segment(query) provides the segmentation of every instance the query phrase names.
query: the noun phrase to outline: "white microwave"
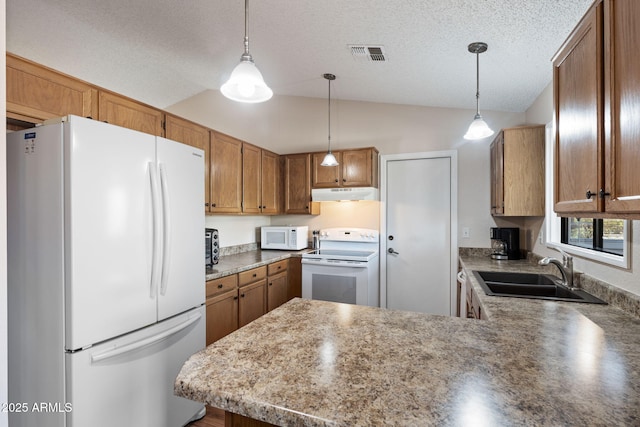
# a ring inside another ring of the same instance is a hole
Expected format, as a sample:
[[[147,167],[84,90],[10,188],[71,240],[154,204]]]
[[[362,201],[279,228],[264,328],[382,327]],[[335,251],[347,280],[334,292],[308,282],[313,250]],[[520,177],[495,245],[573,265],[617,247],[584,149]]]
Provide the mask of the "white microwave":
[[[300,250],[308,247],[308,226],[265,226],[261,228],[261,249],[292,250]]]

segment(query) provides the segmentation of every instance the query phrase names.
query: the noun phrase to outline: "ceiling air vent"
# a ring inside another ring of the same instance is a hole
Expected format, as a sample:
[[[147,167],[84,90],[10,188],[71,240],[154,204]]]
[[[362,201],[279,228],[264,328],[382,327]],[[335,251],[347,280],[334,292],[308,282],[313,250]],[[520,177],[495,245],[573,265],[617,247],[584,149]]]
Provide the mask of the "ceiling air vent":
[[[355,60],[361,62],[386,62],[387,60],[384,50],[384,46],[360,45],[348,45],[352,55]]]

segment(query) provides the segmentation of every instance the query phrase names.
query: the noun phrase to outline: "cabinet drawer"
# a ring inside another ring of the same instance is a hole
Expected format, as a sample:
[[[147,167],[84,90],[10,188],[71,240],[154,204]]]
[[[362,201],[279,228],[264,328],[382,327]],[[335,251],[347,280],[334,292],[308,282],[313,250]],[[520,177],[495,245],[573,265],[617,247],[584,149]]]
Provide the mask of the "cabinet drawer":
[[[236,288],[238,280],[236,274],[232,274],[224,277],[212,280],[206,282],[206,296],[209,297]]]
[[[268,265],[268,276],[271,276],[287,270],[288,264],[288,260],[283,260]]]
[[[239,273],[238,274],[238,285],[241,287],[261,279],[265,278],[267,274],[267,266],[263,266],[256,268]]]

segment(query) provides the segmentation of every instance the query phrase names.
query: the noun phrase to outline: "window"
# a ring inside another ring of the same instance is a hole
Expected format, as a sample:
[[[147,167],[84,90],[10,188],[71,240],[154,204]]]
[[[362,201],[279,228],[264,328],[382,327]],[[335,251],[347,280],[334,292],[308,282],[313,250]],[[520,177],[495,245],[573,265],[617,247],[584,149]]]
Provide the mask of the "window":
[[[575,246],[591,250],[622,256],[624,255],[624,221],[617,219],[568,218],[561,218],[561,243]]]
[[[553,153],[554,133],[552,124],[547,124],[546,129],[546,214],[545,243],[548,248],[559,248],[572,255],[628,269],[630,265],[629,247],[630,239],[630,221],[615,219],[569,218],[559,218],[553,210]]]

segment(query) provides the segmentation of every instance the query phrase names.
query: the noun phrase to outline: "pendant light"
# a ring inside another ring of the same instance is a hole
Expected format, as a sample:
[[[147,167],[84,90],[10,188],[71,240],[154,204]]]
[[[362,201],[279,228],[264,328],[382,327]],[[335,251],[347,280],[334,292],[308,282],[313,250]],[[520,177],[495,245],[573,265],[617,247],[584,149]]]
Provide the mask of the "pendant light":
[[[322,75],[328,82],[328,151],[323,160],[320,166],[335,166],[339,165],[337,160],[331,151],[331,103],[331,81],[335,80],[336,76],[332,74],[327,73]]]
[[[220,90],[225,97],[235,101],[249,103],[257,103],[269,100],[273,94],[272,90],[267,86],[260,72],[255,65],[249,50],[248,25],[248,4],[249,0],[245,0],[245,23],[244,52],[241,56],[240,63],[236,66],[227,82],[223,84]]]
[[[468,51],[472,53],[476,54],[476,75],[477,79],[476,104],[476,114],[465,135],[464,134],[464,139],[471,140],[476,140],[488,137],[494,134],[494,132],[481,117],[479,110],[479,54],[485,52],[489,46],[485,43],[481,42],[475,42],[468,45]]]

